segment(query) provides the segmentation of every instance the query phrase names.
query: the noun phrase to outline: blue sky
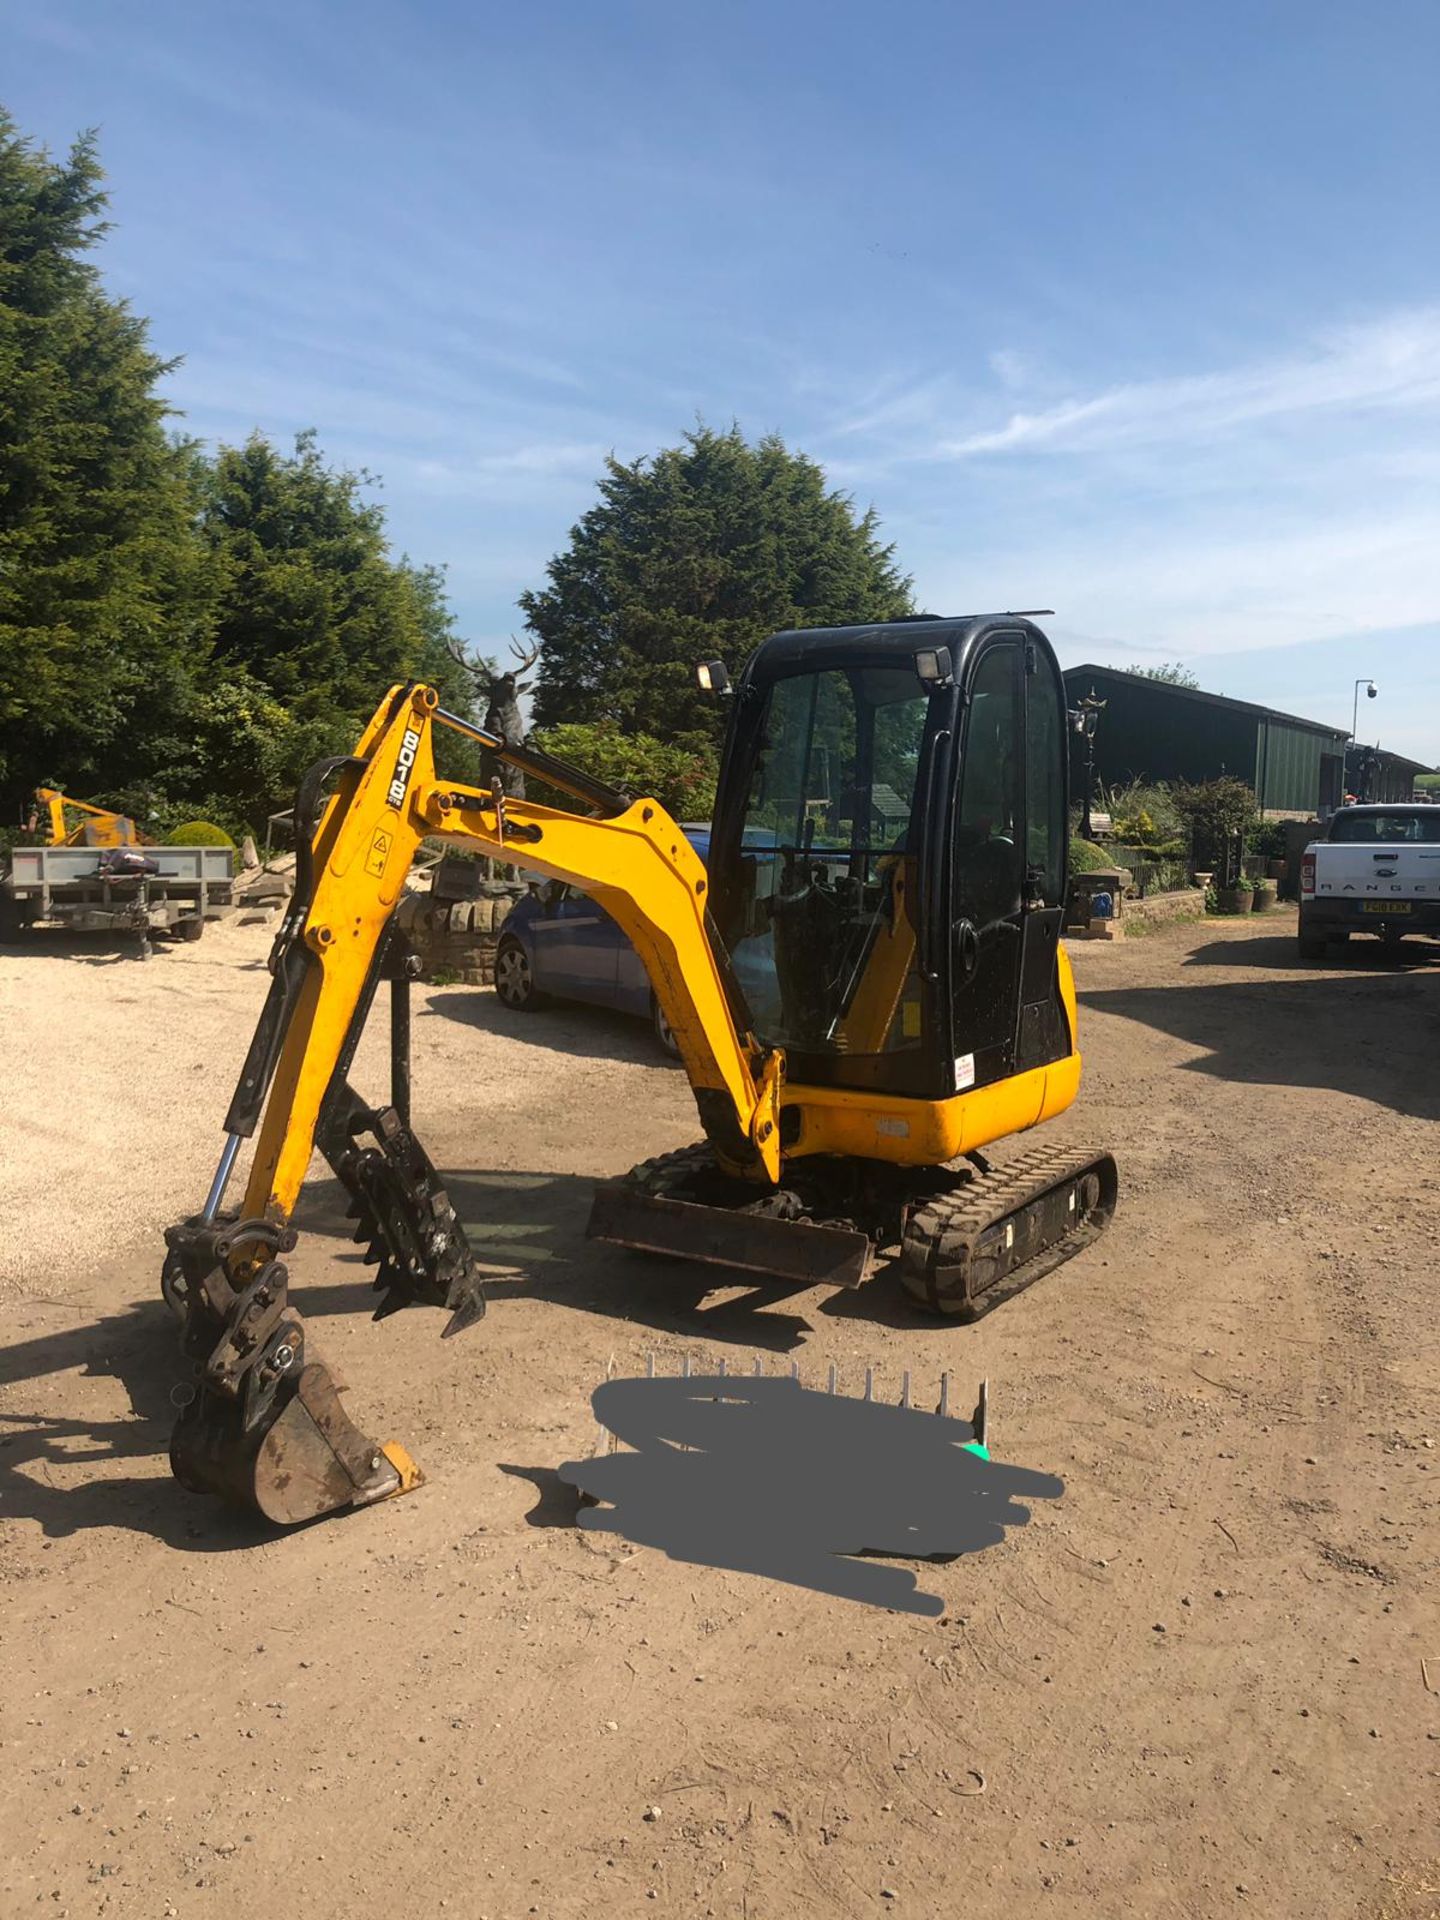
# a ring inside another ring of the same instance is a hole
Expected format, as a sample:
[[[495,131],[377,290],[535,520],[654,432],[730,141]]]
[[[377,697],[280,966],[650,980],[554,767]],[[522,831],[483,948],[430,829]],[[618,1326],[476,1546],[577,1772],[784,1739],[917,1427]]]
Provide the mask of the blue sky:
[[[316,4],[175,5],[169,0],[0,0],[0,97],[28,132],[55,147],[98,124],[117,224],[101,256],[109,284],[151,318],[157,348],[186,357],[168,387],[192,430],[214,439],[316,426],[328,455],[380,473],[393,536],[415,558],[445,563],[464,633],[490,651],[520,626],[514,605],[589,502],[606,451],[630,458],[675,440],[696,417],[784,435],[879,515],[930,611],[1055,606],[1051,628],[1066,662],[1185,660],[1207,687],[1348,725],[1354,677],[1373,674],[1382,693],[1361,712],[1380,742],[1434,762],[1440,741],[1440,13],[1430,1],[1164,4],[772,0],[772,4]]]

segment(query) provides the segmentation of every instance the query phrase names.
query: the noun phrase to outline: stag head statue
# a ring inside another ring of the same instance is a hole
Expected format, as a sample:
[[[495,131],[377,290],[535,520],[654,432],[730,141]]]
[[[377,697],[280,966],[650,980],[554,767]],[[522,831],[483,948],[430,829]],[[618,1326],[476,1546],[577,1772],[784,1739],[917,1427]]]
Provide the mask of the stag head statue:
[[[525,731],[519,705],[520,695],[528,691],[533,681],[519,677],[529,672],[539,660],[539,642],[524,647],[512,637],[509,648],[515,664],[503,667],[471,659],[458,642],[446,642],[450,656],[472,677],[478,693],[485,695],[486,706],[483,724],[486,731],[504,740],[508,746],[524,745]],[[523,776],[517,768],[505,767],[502,774],[506,790],[513,794],[524,794]]]

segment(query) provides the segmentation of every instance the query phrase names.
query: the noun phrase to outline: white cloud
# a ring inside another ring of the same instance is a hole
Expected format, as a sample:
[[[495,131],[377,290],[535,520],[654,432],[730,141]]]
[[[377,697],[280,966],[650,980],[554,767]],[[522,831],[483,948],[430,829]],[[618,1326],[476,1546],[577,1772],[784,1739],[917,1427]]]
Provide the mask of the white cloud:
[[[1081,453],[1208,438],[1257,421],[1295,416],[1434,407],[1440,403],[1440,306],[1406,312],[1318,336],[1306,353],[1220,372],[1123,384],[1032,412],[1014,412],[1004,424],[940,439],[930,451],[939,458],[958,459],[1018,451]],[[1012,385],[1020,366],[1002,354],[991,358],[1001,379]]]
[[[386,473],[398,482],[410,481],[418,490],[458,497],[492,493],[526,481],[541,482],[556,479],[590,482],[601,474],[609,448],[593,443],[552,443],[536,442],[443,459],[427,457],[391,456],[387,462]]]
[[[1188,533],[1120,532],[1102,546],[1070,540],[988,553],[963,563],[906,558],[915,566],[918,593],[925,603],[960,610],[1019,604],[1054,604],[1059,627],[1115,636],[1109,645],[1188,659],[1234,651],[1299,644],[1320,636],[1424,624],[1440,616],[1440,549],[1434,516],[1419,511],[1366,519],[1333,518],[1311,526],[1250,533],[1196,527]]]

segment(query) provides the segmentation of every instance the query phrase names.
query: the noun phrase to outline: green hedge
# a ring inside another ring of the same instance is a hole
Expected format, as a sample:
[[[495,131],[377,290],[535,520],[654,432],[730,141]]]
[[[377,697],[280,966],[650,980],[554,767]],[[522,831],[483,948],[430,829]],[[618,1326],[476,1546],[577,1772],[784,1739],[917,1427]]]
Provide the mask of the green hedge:
[[[211,822],[201,820],[187,823],[166,834],[167,843],[174,846],[188,846],[235,847],[235,842],[225,830]]]
[[[1069,845],[1069,863],[1072,874],[1093,872],[1112,866],[1114,862],[1108,852],[1096,843],[1072,835]]]

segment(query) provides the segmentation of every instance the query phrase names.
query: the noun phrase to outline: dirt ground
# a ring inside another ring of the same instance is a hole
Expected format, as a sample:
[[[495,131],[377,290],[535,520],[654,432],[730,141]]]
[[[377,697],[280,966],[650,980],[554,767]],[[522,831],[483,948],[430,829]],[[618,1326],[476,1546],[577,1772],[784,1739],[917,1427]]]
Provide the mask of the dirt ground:
[[[417,1495],[278,1538],[175,1485],[164,1457],[180,1358],[155,1290],[159,1225],[199,1205],[264,979],[262,930],[228,931],[140,964],[99,953],[0,956],[0,1646],[0,1910],[7,1916],[438,1915],[484,1920],[650,1913],[781,1920],[797,1914],[1285,1916],[1411,1920],[1440,1911],[1440,1355],[1436,1311],[1440,962],[1387,961],[1369,944],[1325,967],[1296,967],[1289,915],[1075,949],[1087,1069],[1080,1102],[1051,1135],[1112,1146],[1121,1164],[1121,1211],[1101,1242],[970,1329],[931,1324],[906,1308],[883,1273],[857,1295],[764,1299],[583,1242],[589,1183],[696,1133],[684,1077],[656,1060],[646,1030],[588,1012],[506,1017],[489,992],[451,987],[417,995],[415,1120],[496,1277],[485,1322],[442,1345],[438,1315],[413,1310],[376,1325],[327,1180],[308,1191],[292,1273],[321,1350],[344,1369],[361,1424],[411,1445],[430,1478]],[[997,1457],[1062,1476],[1066,1489],[997,1547],[922,1571],[947,1612],[922,1620],[581,1535],[553,1474],[592,1442],[588,1396],[611,1358],[627,1372],[654,1350],[663,1369],[724,1354],[882,1378],[991,1380]]]

